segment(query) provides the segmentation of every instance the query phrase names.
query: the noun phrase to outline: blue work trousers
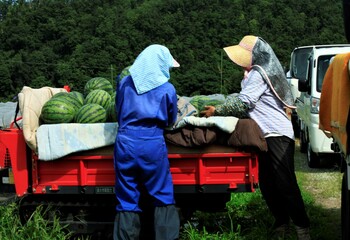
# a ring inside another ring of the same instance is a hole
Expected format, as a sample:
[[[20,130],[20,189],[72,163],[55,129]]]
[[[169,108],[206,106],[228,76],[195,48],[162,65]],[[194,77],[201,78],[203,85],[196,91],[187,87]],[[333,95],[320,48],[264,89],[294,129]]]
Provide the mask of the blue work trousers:
[[[114,154],[114,160],[116,175],[116,183],[115,187],[118,204],[116,210],[122,211],[142,212],[139,206],[140,192],[141,186],[144,187],[153,200],[154,207],[160,207],[175,204],[172,179],[170,171],[166,145],[163,134],[163,130],[158,128],[138,128],[136,129],[119,129],[116,139]]]

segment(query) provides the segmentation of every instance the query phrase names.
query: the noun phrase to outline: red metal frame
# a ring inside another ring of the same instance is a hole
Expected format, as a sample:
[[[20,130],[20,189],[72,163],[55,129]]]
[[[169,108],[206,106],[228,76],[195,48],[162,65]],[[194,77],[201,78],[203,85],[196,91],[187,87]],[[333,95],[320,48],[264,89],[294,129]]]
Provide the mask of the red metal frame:
[[[27,193],[28,183],[28,171],[26,159],[26,142],[25,142],[22,130],[15,128],[9,128],[11,129],[0,130],[0,142],[1,148],[5,149],[6,153],[3,159],[1,155],[1,159],[8,160],[12,161],[11,162],[10,166],[3,166],[6,167],[12,167],[12,170],[16,187],[16,192],[19,197]]]
[[[257,157],[254,153],[234,152],[230,152],[228,153],[215,153],[193,154],[168,154],[174,185],[197,185],[228,184],[230,188],[227,190],[235,190],[239,184],[251,184],[251,191],[254,192],[254,187],[258,182],[258,161]]]
[[[250,184],[252,193],[258,181],[258,164],[256,155],[249,153],[233,152],[231,153],[186,154],[169,154],[170,168],[173,178],[174,185],[210,185],[227,184],[229,187],[228,191],[236,189],[238,184]],[[115,177],[113,162],[113,155],[108,155],[80,156],[79,155],[66,157],[52,161],[41,161],[35,155],[33,158],[33,181],[32,185],[34,194],[45,194],[49,190],[52,192],[59,191],[61,186],[109,186],[114,187]]]

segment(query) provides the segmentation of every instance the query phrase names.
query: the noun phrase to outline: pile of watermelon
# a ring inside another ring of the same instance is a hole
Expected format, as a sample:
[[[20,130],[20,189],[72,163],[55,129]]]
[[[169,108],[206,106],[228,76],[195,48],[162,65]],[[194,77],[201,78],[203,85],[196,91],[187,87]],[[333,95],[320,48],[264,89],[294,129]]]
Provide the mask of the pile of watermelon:
[[[115,109],[115,97],[116,95],[112,84],[107,79],[100,77],[96,77],[89,80],[86,84],[84,90],[84,94],[77,91],[67,92],[61,92],[56,94],[48,101],[43,106],[40,117],[44,124],[72,123],[94,123],[115,122],[117,121]]]

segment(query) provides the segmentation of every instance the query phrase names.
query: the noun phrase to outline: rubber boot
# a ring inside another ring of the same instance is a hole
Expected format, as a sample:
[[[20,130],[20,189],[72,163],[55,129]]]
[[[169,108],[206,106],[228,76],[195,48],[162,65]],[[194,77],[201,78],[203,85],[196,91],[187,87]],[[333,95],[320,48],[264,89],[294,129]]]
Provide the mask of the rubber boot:
[[[138,240],[140,236],[140,227],[141,229],[139,213],[134,212],[117,212],[115,219],[114,226],[113,240]]]
[[[299,240],[311,240],[309,228],[305,227],[307,228],[299,227],[300,226],[295,226],[298,239]]]
[[[291,233],[289,224],[283,224],[278,227],[276,227],[273,231],[272,235],[272,239],[287,239]]]
[[[155,237],[156,240],[174,240],[179,238],[180,223],[179,214],[175,206],[176,205],[167,205],[169,206],[159,207],[155,207],[154,217]]]

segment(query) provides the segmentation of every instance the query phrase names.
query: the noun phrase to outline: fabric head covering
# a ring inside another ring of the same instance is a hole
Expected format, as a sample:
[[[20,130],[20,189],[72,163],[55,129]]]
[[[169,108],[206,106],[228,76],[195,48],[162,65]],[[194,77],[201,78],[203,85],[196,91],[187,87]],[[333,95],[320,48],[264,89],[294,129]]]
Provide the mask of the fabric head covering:
[[[223,48],[231,60],[237,64],[243,67],[249,68],[251,67],[256,70],[261,74],[263,78],[269,85],[272,90],[276,96],[286,107],[295,109],[294,100],[291,89],[281,64],[279,61],[270,45],[264,40],[260,37],[259,37],[249,35],[244,37],[238,45]],[[251,63],[249,65],[249,59],[251,59]]]
[[[153,44],[144,49],[138,56],[131,67],[129,69],[130,74],[133,80],[136,90],[138,94],[142,94],[147,92],[165,83],[170,79],[170,75],[169,70],[173,67],[178,67],[179,65],[176,61],[172,56],[168,48],[164,46],[156,44]]]

